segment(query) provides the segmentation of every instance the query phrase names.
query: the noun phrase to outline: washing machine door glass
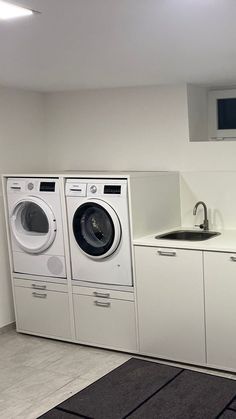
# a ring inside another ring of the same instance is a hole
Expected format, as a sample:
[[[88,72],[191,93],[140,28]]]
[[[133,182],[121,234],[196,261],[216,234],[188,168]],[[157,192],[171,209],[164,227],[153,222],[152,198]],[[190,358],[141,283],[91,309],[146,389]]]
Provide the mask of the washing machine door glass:
[[[28,197],[17,202],[12,212],[10,219],[11,229],[13,236],[20,248],[21,248],[28,253],[41,253],[50,247],[55,239],[56,233],[56,221],[53,213],[50,207],[42,200],[36,197]]]
[[[73,220],[73,230],[75,239],[81,250],[89,257],[95,259],[99,259],[107,257],[116,251],[119,245],[121,238],[121,229],[119,220],[117,215],[113,208],[105,202],[98,200],[90,201],[83,204],[76,210]]]

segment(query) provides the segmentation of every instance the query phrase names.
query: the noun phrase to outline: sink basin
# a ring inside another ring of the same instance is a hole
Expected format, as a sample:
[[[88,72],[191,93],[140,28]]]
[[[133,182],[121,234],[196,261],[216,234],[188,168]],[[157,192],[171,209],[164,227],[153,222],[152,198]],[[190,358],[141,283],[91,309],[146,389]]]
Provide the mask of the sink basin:
[[[196,241],[201,241],[209,239],[220,234],[219,232],[210,231],[206,231],[186,230],[176,230],[178,231],[174,231],[156,236],[154,237],[157,239],[175,240]]]

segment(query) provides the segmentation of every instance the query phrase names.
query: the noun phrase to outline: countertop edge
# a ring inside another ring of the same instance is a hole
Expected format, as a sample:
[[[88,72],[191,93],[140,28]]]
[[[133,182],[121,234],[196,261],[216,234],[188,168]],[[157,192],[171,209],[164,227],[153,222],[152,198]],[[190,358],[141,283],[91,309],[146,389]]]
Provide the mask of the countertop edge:
[[[162,239],[156,239],[155,236],[168,232],[179,230],[193,230],[193,228],[180,226],[163,231],[158,231],[150,235],[137,238],[133,239],[133,246],[141,246],[179,249],[206,251],[236,253],[236,230],[220,230],[214,229],[214,231],[220,232],[220,235],[211,238],[207,240],[194,242],[192,241],[168,240]]]

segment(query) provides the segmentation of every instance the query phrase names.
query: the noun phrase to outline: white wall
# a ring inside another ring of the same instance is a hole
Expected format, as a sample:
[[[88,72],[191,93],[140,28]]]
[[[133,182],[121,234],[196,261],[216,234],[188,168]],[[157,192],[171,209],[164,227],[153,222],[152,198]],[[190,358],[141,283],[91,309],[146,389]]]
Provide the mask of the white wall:
[[[2,173],[35,171],[40,170],[47,166],[45,157],[42,148],[45,143],[45,133],[44,129],[45,123],[44,115],[43,98],[41,94],[0,87],[0,175]],[[5,226],[3,210],[2,191],[0,186],[0,285],[0,327],[10,323],[14,320],[8,258],[7,251]]]
[[[109,169],[126,170],[130,169],[143,170],[156,170],[160,169],[175,170],[236,170],[236,142],[189,142],[187,110],[187,86],[172,86],[91,90],[48,94],[46,108],[48,119],[48,139],[52,165],[57,169]]]
[[[201,223],[202,217],[202,210],[198,211],[197,217],[193,217],[192,211],[195,204],[198,200],[205,200],[209,209],[210,227],[215,228],[236,228],[236,194],[234,194],[234,185],[236,185],[236,142],[189,142],[189,127],[193,132],[196,126],[189,125],[188,116],[187,85],[173,86],[92,90],[76,92],[53,93],[46,96],[47,127],[49,150],[51,158],[51,164],[57,169],[75,169],[148,170],[178,170],[182,172],[181,180],[182,224],[192,228],[195,223]],[[197,109],[191,109],[195,114]],[[192,93],[197,93],[192,89]]]
[[[113,89],[91,90],[77,92],[55,93],[47,95],[48,136],[52,161],[55,167],[62,169],[78,169],[149,170],[178,168],[181,158],[181,144],[187,140],[187,110],[186,91],[185,86],[167,86],[165,87],[124,88]],[[56,153],[57,159],[52,158]]]
[[[236,171],[198,171],[196,172],[182,172],[180,177],[181,193],[181,211],[182,225],[190,228],[194,226],[194,224],[200,224],[203,220],[203,210],[201,205],[199,208],[196,216],[193,216],[193,208],[197,201],[203,201],[207,204],[209,224],[210,229],[236,229],[236,194],[235,190],[236,180]]]

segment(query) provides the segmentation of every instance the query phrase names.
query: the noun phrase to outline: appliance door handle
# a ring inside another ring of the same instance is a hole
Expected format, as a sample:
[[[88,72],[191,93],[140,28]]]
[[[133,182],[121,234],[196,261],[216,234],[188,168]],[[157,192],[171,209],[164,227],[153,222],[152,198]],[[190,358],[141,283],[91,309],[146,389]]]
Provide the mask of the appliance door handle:
[[[110,293],[103,293],[95,291],[94,293],[93,291],[94,296],[101,298],[109,298],[110,297]]]
[[[231,256],[230,259],[231,261],[236,262],[236,256]]]
[[[96,300],[95,302],[94,300],[94,304],[97,306],[102,307],[106,307],[107,308],[111,306],[111,303],[109,302],[101,302]]]
[[[45,293],[43,294],[35,292],[32,292],[32,296],[36,298],[40,298],[44,299],[47,298],[47,294]]]
[[[176,256],[176,252],[174,251],[166,251],[158,250],[158,251],[157,253],[161,256],[167,256],[174,257]]]

